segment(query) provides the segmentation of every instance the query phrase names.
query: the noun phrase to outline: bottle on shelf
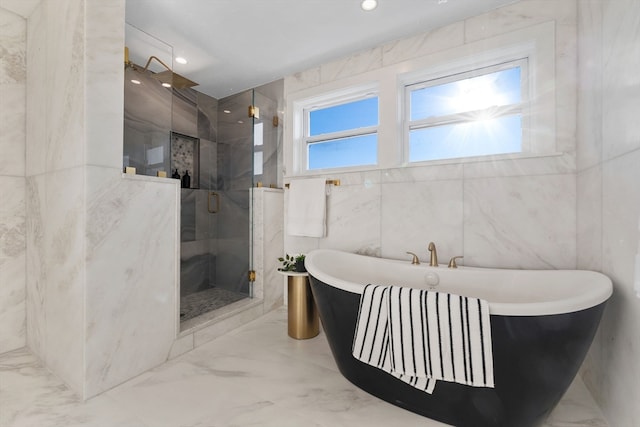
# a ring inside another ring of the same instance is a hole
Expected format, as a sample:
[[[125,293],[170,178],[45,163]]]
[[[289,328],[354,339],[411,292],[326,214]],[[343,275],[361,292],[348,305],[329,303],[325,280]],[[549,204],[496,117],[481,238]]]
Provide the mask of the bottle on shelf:
[[[188,169],[187,171],[186,169],[185,173],[182,178],[182,188],[190,188],[191,180]]]

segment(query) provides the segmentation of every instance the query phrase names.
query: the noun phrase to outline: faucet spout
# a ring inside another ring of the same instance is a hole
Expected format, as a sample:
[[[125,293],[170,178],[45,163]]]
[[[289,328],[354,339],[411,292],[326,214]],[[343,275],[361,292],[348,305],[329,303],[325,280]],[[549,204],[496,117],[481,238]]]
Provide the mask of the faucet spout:
[[[428,246],[428,249],[430,253],[430,260],[429,265],[433,267],[437,267],[438,265],[437,252],[436,247],[434,242],[430,242]]]

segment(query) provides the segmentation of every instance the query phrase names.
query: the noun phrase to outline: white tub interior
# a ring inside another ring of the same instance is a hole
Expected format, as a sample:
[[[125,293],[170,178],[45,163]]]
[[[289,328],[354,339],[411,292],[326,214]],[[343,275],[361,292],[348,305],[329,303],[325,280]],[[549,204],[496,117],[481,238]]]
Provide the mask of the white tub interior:
[[[322,249],[310,252],[306,258],[305,265],[310,274],[323,282],[344,290],[355,293],[361,293],[366,284],[395,285],[426,289],[480,298],[489,301],[491,314],[521,316],[562,314],[582,310],[595,306],[607,300],[612,295],[612,284],[609,278],[603,274],[591,271],[571,270],[520,270],[462,267],[450,270],[447,266],[431,267],[425,264],[413,265],[408,261],[402,261],[371,257],[334,250]],[[430,287],[435,281],[439,284]]]

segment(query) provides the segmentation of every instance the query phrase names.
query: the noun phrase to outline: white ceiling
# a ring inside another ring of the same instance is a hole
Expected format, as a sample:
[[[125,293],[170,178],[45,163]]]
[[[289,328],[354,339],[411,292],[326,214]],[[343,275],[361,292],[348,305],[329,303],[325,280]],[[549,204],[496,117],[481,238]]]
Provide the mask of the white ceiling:
[[[435,29],[496,8],[518,0],[378,0],[379,7],[370,13],[359,8],[360,0],[126,0],[126,22],[172,46],[174,55],[189,59],[188,65],[173,64],[174,71],[200,84],[197,89],[218,99],[263,84],[326,62],[394,40]],[[41,0],[0,0],[0,6],[25,17],[29,16]],[[132,59],[139,64],[154,53],[139,48],[132,45]]]
[[[190,60],[187,65],[174,64],[174,71],[200,84],[196,89],[219,99],[234,93],[282,78],[287,75],[390,41],[437,28],[514,2],[514,0],[379,0],[379,7],[370,13],[360,10],[360,0],[126,0],[126,22],[171,45],[175,56],[182,56]],[[150,53],[140,53],[147,58]]]

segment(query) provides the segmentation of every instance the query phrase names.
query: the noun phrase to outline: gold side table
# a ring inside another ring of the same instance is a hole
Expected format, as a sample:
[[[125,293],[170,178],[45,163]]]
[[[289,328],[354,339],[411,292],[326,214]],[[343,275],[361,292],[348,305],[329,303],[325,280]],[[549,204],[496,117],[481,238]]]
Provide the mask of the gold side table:
[[[316,337],[319,333],[319,320],[318,311],[311,290],[308,277],[308,273],[287,272],[280,272],[287,277],[288,293],[288,335],[295,339],[306,339]]]

